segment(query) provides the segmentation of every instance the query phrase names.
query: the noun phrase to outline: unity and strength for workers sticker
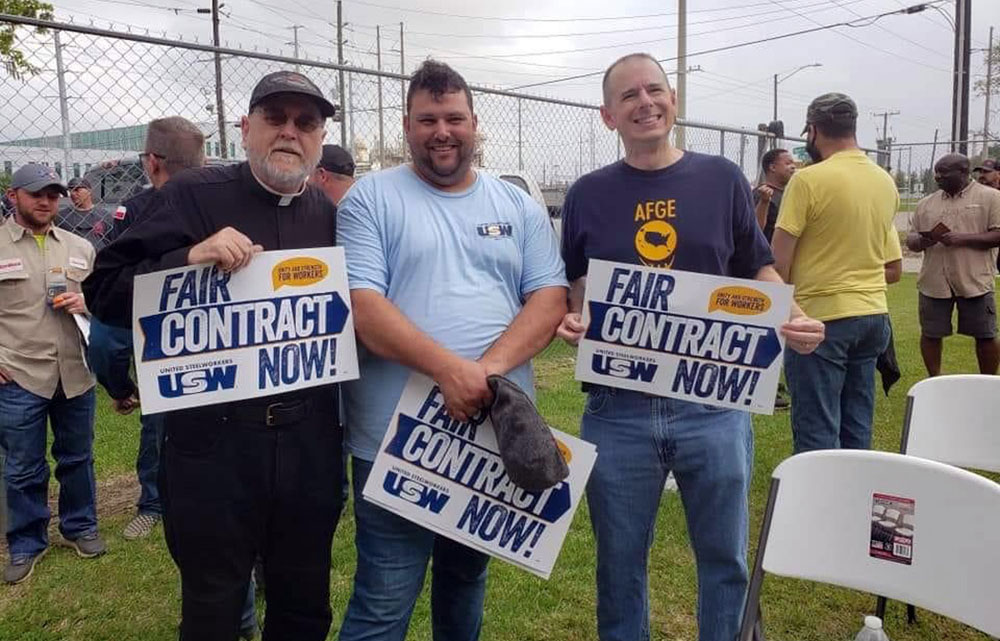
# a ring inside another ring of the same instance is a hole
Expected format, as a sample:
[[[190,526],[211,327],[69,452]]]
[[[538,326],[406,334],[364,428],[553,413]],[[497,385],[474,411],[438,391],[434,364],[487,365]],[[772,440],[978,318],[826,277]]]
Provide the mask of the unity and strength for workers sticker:
[[[915,500],[886,494],[873,493],[871,519],[870,556],[881,559],[908,565],[912,564],[913,552]]]

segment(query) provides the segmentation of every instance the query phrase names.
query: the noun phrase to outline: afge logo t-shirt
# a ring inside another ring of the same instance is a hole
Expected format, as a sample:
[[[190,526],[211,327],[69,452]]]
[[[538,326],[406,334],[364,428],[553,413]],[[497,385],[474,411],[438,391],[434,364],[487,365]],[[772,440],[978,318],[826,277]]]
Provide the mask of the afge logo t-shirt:
[[[569,281],[585,275],[589,259],[594,258],[660,268],[750,278],[762,267],[773,262],[769,246],[757,224],[753,209],[749,184],[738,167],[724,158],[686,151],[679,161],[665,169],[650,171],[639,170],[621,161],[581,177],[570,189],[564,202],[562,250]]]

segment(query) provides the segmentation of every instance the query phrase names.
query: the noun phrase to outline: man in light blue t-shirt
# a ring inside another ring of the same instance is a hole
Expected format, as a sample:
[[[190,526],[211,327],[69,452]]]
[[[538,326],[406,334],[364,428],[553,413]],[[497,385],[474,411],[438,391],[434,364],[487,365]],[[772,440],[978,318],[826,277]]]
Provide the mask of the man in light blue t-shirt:
[[[488,556],[410,522],[364,500],[361,493],[399,397],[413,370],[431,376],[441,389],[449,415],[464,421],[492,400],[486,376],[503,373],[533,396],[531,358],[548,344],[566,311],[566,280],[557,245],[544,210],[518,188],[472,168],[477,124],[470,91],[463,78],[447,65],[428,60],[410,78],[404,127],[414,163],[365,176],[349,192],[339,207],[338,234],[346,251],[362,378],[343,387],[348,449],[352,455],[358,561],[353,590],[339,640],[403,641],[415,601],[422,589],[428,561],[432,558],[432,622],[435,641],[475,641],[481,628]]]

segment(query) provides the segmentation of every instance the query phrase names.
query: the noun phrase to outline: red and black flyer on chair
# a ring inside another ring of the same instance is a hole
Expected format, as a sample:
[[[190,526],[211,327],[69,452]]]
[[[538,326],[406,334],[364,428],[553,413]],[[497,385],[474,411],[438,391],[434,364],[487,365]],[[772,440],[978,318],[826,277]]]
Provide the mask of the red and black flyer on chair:
[[[871,519],[870,556],[881,559],[908,565],[912,564],[913,550],[915,500],[886,494],[873,493]]]

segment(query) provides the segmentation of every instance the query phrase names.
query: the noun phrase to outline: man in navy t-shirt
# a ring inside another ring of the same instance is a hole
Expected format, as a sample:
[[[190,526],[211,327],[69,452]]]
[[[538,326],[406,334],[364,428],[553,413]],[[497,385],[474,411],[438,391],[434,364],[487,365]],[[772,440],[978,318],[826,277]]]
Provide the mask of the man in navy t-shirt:
[[[647,566],[655,519],[665,478],[673,470],[683,501],[698,572],[699,641],[732,641],[737,635],[747,582],[746,550],[748,521],[747,496],[753,459],[753,438],[749,413],[590,384],[581,436],[596,445],[599,455],[586,492],[598,550],[598,630],[601,641],[644,641],[649,639]],[[769,247],[756,222],[749,184],[737,166],[726,159],[675,149],[668,138],[676,116],[676,99],[660,64],[647,54],[633,54],[616,61],[604,75],[602,116],[607,126],[621,135],[626,159],[581,177],[568,192],[563,211],[563,255],[571,288],[570,309],[559,328],[559,335],[575,345],[585,332],[580,315],[589,259],[593,258],[671,269],[779,282]],[[781,330],[791,348],[808,354],[824,337],[824,324],[806,317],[797,309]]]

